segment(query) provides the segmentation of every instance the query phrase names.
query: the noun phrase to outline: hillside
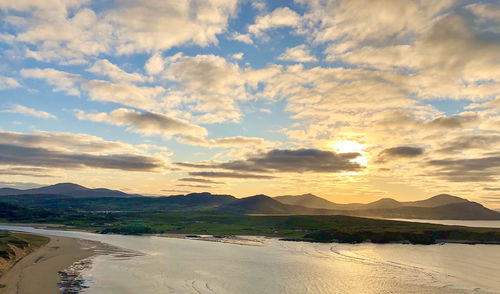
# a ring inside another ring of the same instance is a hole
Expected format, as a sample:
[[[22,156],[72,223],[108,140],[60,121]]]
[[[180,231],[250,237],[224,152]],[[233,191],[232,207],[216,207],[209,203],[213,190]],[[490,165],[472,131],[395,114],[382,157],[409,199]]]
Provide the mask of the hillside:
[[[0,231],[0,277],[5,273],[19,260],[33,251],[37,248],[47,243],[48,242],[48,238],[41,236],[30,234],[17,233],[5,231]]]
[[[141,197],[141,195],[133,194],[128,194],[120,191],[107,189],[103,188],[92,189],[79,185],[71,183],[61,183],[53,185],[37,188],[23,190],[8,188],[4,188],[0,189],[0,196],[19,195],[40,195],[45,194],[58,195],[62,195],[77,198],[90,198],[113,197]]]
[[[298,203],[306,207],[313,208],[320,206],[332,209],[331,214],[361,216],[383,218],[429,219],[445,219],[468,220],[500,220],[500,213],[489,209],[476,202],[471,202],[462,198],[446,194],[437,195],[424,200],[409,202],[400,202],[391,198],[384,198],[377,201],[365,204],[360,204],[356,203],[350,204],[338,204],[310,194],[295,196],[281,196],[273,198],[285,204]]]
[[[423,207],[409,206],[392,209],[384,209],[362,210],[351,212],[350,215],[371,217],[394,218],[419,219],[426,219],[471,220],[500,220],[500,213],[489,209],[476,202],[465,202],[463,203],[456,203],[434,207]]]
[[[491,210],[477,203],[458,197],[446,194],[437,195],[423,200],[408,202],[400,202],[391,198],[385,198],[366,204],[355,203],[347,204],[337,204],[317,196],[310,194],[295,196],[281,196],[272,198],[265,195],[258,195],[239,199],[229,195],[215,195],[207,192],[157,197],[146,197],[103,188],[91,189],[76,184],[63,183],[34,189],[20,190],[9,188],[0,189],[0,217],[11,220],[16,219],[44,218],[51,214],[57,215],[60,211],[107,213],[141,212],[210,211],[235,214],[340,215],[346,215],[382,218],[435,219],[480,220],[500,220],[500,213]],[[5,205],[12,205],[12,209]]]

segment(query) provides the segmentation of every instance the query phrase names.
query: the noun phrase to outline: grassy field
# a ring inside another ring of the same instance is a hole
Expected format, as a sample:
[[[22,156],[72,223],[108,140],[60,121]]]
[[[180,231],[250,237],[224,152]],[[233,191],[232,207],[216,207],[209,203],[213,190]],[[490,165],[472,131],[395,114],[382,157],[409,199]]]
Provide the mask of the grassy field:
[[[5,222],[14,221],[21,222],[62,224],[70,228],[81,229],[102,233],[131,234],[135,235],[164,233],[187,234],[233,235],[253,235],[279,237],[291,240],[302,240],[316,242],[340,242],[355,243],[369,241],[378,243],[397,242],[408,242],[418,244],[432,244],[442,240],[478,243],[500,243],[500,229],[482,228],[474,228],[405,222],[336,215],[248,215],[224,213],[200,210],[200,211],[160,212],[133,212],[99,213],[76,211],[58,211],[54,213],[49,212],[39,216],[34,214],[29,217],[10,219],[0,219]]]

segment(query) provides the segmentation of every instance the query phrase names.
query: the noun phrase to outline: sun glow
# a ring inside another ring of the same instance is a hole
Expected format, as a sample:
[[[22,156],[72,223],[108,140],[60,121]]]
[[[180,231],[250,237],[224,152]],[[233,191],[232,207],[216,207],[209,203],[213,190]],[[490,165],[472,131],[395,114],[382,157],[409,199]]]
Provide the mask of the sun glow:
[[[336,152],[341,153],[360,153],[361,155],[356,158],[351,161],[355,162],[363,166],[367,166],[368,158],[364,150],[366,147],[366,145],[358,143],[358,142],[346,140],[347,141],[340,141],[332,143],[331,146]]]

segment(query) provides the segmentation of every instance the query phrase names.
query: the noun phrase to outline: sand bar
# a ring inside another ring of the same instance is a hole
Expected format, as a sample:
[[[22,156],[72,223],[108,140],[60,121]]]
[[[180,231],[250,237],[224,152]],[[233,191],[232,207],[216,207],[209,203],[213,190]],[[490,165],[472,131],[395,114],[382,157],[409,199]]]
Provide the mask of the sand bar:
[[[60,276],[58,272],[66,269],[74,263],[78,261],[94,255],[100,243],[96,242],[65,237],[53,236],[46,236],[51,240],[45,245],[26,256],[16,263],[5,275],[0,278],[0,283],[6,287],[0,288],[0,294],[51,294],[60,293],[58,284],[61,280]]]

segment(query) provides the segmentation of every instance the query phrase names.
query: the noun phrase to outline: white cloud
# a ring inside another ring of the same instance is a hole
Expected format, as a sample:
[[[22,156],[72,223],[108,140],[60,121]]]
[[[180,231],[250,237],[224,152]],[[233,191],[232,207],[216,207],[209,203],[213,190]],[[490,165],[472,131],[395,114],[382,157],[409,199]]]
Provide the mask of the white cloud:
[[[164,61],[161,54],[161,53],[156,52],[158,53],[153,54],[151,57],[146,63],[144,67],[146,71],[149,75],[154,75],[158,74],[164,70]]]
[[[267,30],[273,29],[281,27],[295,27],[299,25],[301,20],[300,16],[294,11],[287,7],[282,7],[276,9],[272,12],[268,14],[259,16],[256,18],[255,23],[249,26],[248,31],[252,34],[256,36],[260,36]]]
[[[80,96],[80,92],[77,86],[77,84],[81,79],[79,75],[65,72],[57,70],[50,68],[43,69],[37,68],[31,69],[22,69],[20,74],[24,77],[28,78],[43,79],[49,84],[55,87],[54,90],[56,92],[64,92],[69,95]]]
[[[241,53],[236,53],[231,56],[232,59],[238,60],[242,60],[244,56],[244,53],[240,52]]]
[[[165,89],[161,86],[149,87],[141,87],[127,83],[114,83],[102,80],[91,80],[82,82],[81,87],[83,90],[87,91],[90,99],[92,100],[117,103],[123,105],[149,110],[157,109],[161,104],[162,99],[165,93]]]
[[[261,138],[255,137],[243,137],[245,136],[226,137],[213,139],[209,139],[197,137],[187,136],[181,136],[176,139],[183,143],[208,147],[210,148],[215,147],[238,147],[240,148],[245,147],[264,148],[276,146],[276,142],[267,141]]]
[[[137,73],[129,73],[125,71],[116,65],[112,63],[105,59],[101,59],[96,61],[93,66],[88,69],[88,71],[97,75],[108,76],[112,81],[117,82],[144,82],[144,77]]]
[[[55,61],[64,64],[86,63],[87,57],[105,53],[118,55],[166,50],[178,45],[191,44],[205,46],[218,43],[217,35],[225,32],[229,18],[235,15],[238,0],[176,1],[147,1],[133,0],[116,2],[114,6],[96,12],[89,8],[90,1],[75,1],[52,0],[43,2],[26,0],[28,1],[0,1],[0,8],[7,13],[6,21],[15,29],[16,41],[34,48],[26,49],[26,56],[42,61]]]
[[[248,44],[253,44],[253,40],[251,38],[250,34],[233,33],[229,38],[229,39],[234,40]]]
[[[176,83],[174,93],[182,97],[184,105],[188,105],[192,113],[196,114],[198,113],[202,114],[197,120],[203,123],[223,122],[228,120],[239,121],[241,114],[239,108],[235,101],[247,99],[245,88],[245,80],[237,64],[227,62],[224,58],[213,55],[198,55],[193,57],[181,56],[176,56],[168,63],[162,77]]]
[[[316,62],[318,61],[316,57],[312,56],[310,50],[305,46],[307,45],[303,44],[298,46],[290,48],[287,48],[285,52],[278,57],[279,60],[292,61],[305,63],[310,62]]]
[[[14,78],[8,77],[1,75],[0,76],[0,90],[8,90],[17,88],[21,86]]]
[[[35,117],[48,119],[49,118],[54,119],[57,117],[47,112],[30,108],[20,105],[15,105],[10,108],[2,111],[2,112],[11,113],[23,114],[33,116]]]

